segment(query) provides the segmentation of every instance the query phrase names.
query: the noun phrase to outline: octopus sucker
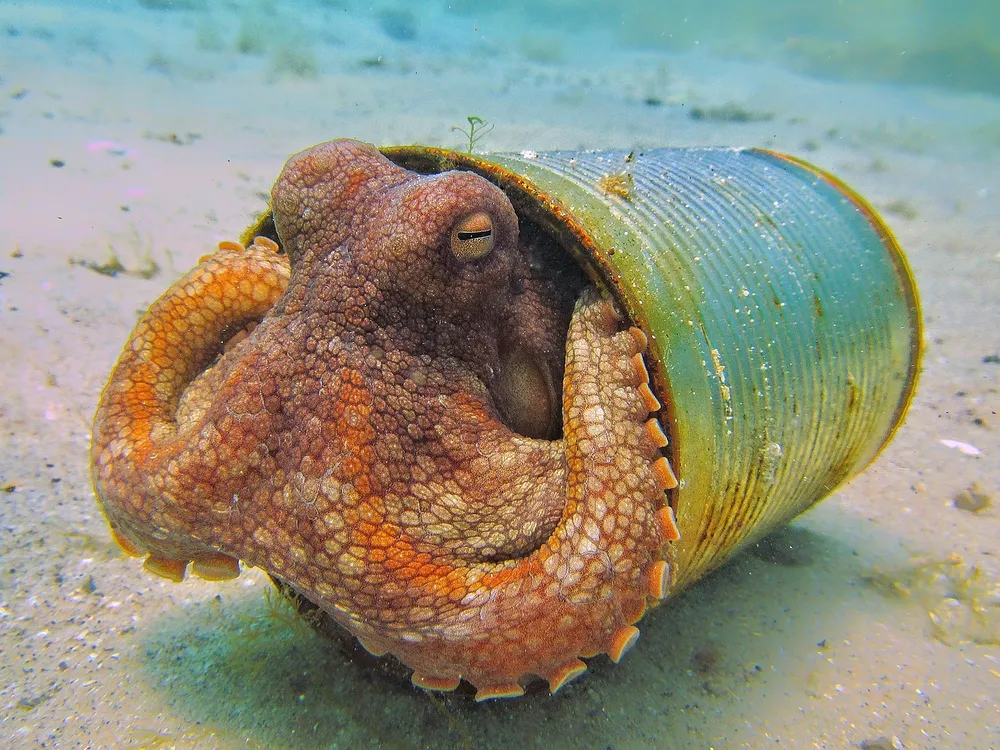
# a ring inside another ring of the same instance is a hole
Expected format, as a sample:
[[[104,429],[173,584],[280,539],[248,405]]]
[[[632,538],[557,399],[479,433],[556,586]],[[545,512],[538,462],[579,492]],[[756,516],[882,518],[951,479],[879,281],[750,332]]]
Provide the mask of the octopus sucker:
[[[639,629],[632,625],[626,625],[616,631],[612,637],[608,650],[608,656],[614,663],[618,663],[628,651],[632,648],[639,638],[640,633]]]
[[[652,467],[662,489],[666,490],[677,487],[678,481],[666,457],[662,456],[654,461]],[[665,527],[669,527],[669,531],[667,535],[669,540],[674,540],[680,536],[672,517],[668,520],[665,520]]]
[[[190,561],[167,558],[156,555],[149,555],[144,562],[144,568],[155,575],[177,582],[183,581],[186,576],[187,568]]]
[[[515,698],[524,695],[524,688],[518,682],[512,682],[488,686],[477,689],[475,696],[476,702],[499,698]]]
[[[239,576],[241,562],[264,569],[326,622],[352,634],[373,655],[391,654],[410,669],[414,686],[449,691],[464,680],[476,688],[476,700],[520,696],[530,681],[544,678],[553,692],[585,671],[584,659],[604,652],[617,663],[638,638],[637,619],[668,592],[673,576],[671,545],[679,534],[664,492],[678,483],[662,451],[667,443],[644,359],[649,339],[541,229],[518,216],[505,192],[470,171],[420,175],[392,163],[370,145],[334,140],[290,158],[272,190],[273,219],[247,247],[224,241],[143,315],[105,387],[95,419],[92,464],[97,495],[117,540],[155,573],[180,582],[188,570],[212,581]]]
[[[239,559],[220,553],[213,554],[208,553],[192,561],[192,571],[204,580],[215,581],[229,580],[238,577],[240,573]]]
[[[110,529],[113,539],[120,548],[128,555],[132,557],[142,557],[146,554],[140,549],[125,536],[121,534],[111,525]]]
[[[437,677],[414,672],[411,677],[412,683],[416,686],[427,690],[440,691],[446,692],[455,690],[460,684],[462,679],[457,676],[451,677]]]
[[[670,580],[670,565],[665,561],[660,560],[652,562],[647,572],[647,595],[657,601],[663,599],[667,593]]]
[[[587,665],[579,659],[572,659],[561,666],[551,673],[545,676],[545,678],[549,684],[550,693],[555,693],[566,684],[583,674],[587,669]]]

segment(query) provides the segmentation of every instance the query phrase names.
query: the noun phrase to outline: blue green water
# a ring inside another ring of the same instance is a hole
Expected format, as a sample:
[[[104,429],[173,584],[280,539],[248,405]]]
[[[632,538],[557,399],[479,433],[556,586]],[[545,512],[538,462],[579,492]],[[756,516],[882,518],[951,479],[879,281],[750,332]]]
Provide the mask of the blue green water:
[[[698,48],[714,54],[778,61],[794,69],[838,79],[937,85],[951,89],[1000,93],[1000,6],[987,0],[954,3],[947,0],[848,0],[808,3],[785,0],[770,2],[742,2],[738,0],[647,2],[542,2],[524,5],[524,13],[542,25],[573,28],[610,26],[622,44],[676,51]],[[473,13],[479,3],[453,3],[454,8]]]
[[[896,738],[906,748],[1000,748],[997,677],[1000,672],[1000,587],[995,561],[1000,528],[995,509],[973,515],[952,500],[974,483],[993,498],[1000,490],[997,434],[1000,187],[1000,3],[933,0],[797,2],[476,1],[232,0],[0,1],[0,293],[0,658],[0,747],[367,748],[842,748]],[[474,147],[499,151],[701,145],[755,145],[798,154],[843,177],[880,209],[914,263],[928,322],[928,353],[915,407],[893,445],[872,469],[785,531],[642,620],[638,646],[617,666],[598,656],[585,675],[553,696],[537,689],[519,701],[475,705],[464,696],[428,696],[368,660],[345,655],[291,617],[256,570],[226,584],[160,582],[116,549],[93,499],[86,455],[90,417],[105,379],[139,311],[221,239],[233,239],[265,206],[267,190],[287,156],[321,140],[347,135],[384,145],[418,143],[465,149],[468,116],[480,116],[493,126]],[[111,253],[127,268],[113,278],[93,272]],[[941,439],[977,446],[979,457],[942,446]],[[150,259],[158,265],[152,279],[140,278]]]

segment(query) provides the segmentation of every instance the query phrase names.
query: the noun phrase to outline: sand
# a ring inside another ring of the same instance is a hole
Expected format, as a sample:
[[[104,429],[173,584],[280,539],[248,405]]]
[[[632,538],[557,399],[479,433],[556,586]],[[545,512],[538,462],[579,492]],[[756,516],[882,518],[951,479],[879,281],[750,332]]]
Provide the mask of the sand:
[[[0,747],[350,748],[380,747],[821,748],[1000,748],[1000,462],[1000,292],[1000,99],[973,93],[809,78],[783,69],[763,56],[732,61],[701,53],[628,49],[605,29],[539,30],[499,14],[476,17],[431,8],[417,17],[328,4],[212,5],[216,9],[161,10],[123,1],[107,4],[13,3],[0,6],[0,428]],[[871,468],[780,534],[643,620],[641,642],[617,667],[598,657],[587,674],[558,693],[476,705],[461,697],[428,695],[338,651],[292,618],[257,569],[230,583],[168,582],[150,576],[115,546],[95,501],[87,467],[90,422],[101,387],[139,312],[220,240],[234,238],[265,205],[266,192],[287,156],[318,141],[348,135],[381,144],[420,143],[459,147],[469,114],[495,124],[477,147],[501,150],[715,144],[758,145],[799,154],[845,178],[880,209],[907,251],[923,297],[927,348],[917,398],[895,441]],[[743,122],[690,117],[691,109],[731,104],[762,117]],[[992,505],[976,513],[956,506],[955,497],[975,484]],[[115,258],[123,268],[115,276],[99,273]]]

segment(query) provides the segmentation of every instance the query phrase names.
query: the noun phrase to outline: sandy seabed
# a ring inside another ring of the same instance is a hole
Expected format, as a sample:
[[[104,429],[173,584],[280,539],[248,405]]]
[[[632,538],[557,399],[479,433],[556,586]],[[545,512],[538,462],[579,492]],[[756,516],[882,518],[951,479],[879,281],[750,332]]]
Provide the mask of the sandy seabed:
[[[956,506],[956,496],[972,487],[988,502],[1000,493],[1000,238],[1000,100],[982,95],[811,79],[767,63],[619,49],[600,32],[528,32],[499,15],[480,19],[434,11],[417,18],[335,6],[277,4],[276,21],[232,3],[219,10],[161,11],[127,3],[65,4],[51,2],[0,5],[0,420],[0,745],[5,747],[352,748],[378,747],[821,748],[1000,748],[1000,511],[995,503],[976,513]],[[317,142],[344,135],[383,144],[463,145],[452,128],[471,114],[495,124],[478,147],[503,150],[717,144],[763,146],[802,155],[845,179],[880,208],[908,254],[922,294],[927,346],[917,398],[895,441],[870,469],[787,529],[643,620],[641,642],[618,667],[595,658],[587,675],[555,694],[476,705],[459,696],[430,696],[351,660],[289,616],[257,569],[225,585],[190,579],[179,586],[153,577],[115,546],[93,496],[88,465],[90,422],[101,387],[139,312],[221,239],[232,239],[264,208],[267,190],[287,156]],[[731,104],[753,117],[692,118],[691,110]],[[116,258],[121,272],[100,273]]]

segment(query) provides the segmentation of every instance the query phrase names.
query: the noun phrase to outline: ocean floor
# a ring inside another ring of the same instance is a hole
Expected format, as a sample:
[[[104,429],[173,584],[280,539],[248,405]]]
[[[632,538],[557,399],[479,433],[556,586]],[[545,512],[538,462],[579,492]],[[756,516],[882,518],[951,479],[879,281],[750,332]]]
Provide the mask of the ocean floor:
[[[5,747],[200,748],[761,748],[1000,748],[1000,99],[984,95],[807,78],[762,59],[732,59],[621,48],[603,32],[538,30],[497,15],[345,9],[334,3],[260,5],[136,3],[17,2],[0,4],[0,518],[0,745]],[[228,583],[168,582],[150,575],[116,547],[94,498],[88,467],[90,424],[101,388],[140,311],[222,239],[234,239],[265,206],[267,192],[287,156],[319,141],[346,135],[385,145],[417,143],[464,148],[460,127],[472,115],[494,124],[476,148],[500,151],[715,144],[761,146],[797,154],[841,176],[882,210],[913,264],[926,317],[926,353],[918,392],[905,426],[874,466],[805,516],[641,621],[642,639],[619,666],[597,657],[587,674],[553,696],[535,690],[521,700],[474,704],[464,696],[427,694],[339,651],[293,618],[258,569]]]

